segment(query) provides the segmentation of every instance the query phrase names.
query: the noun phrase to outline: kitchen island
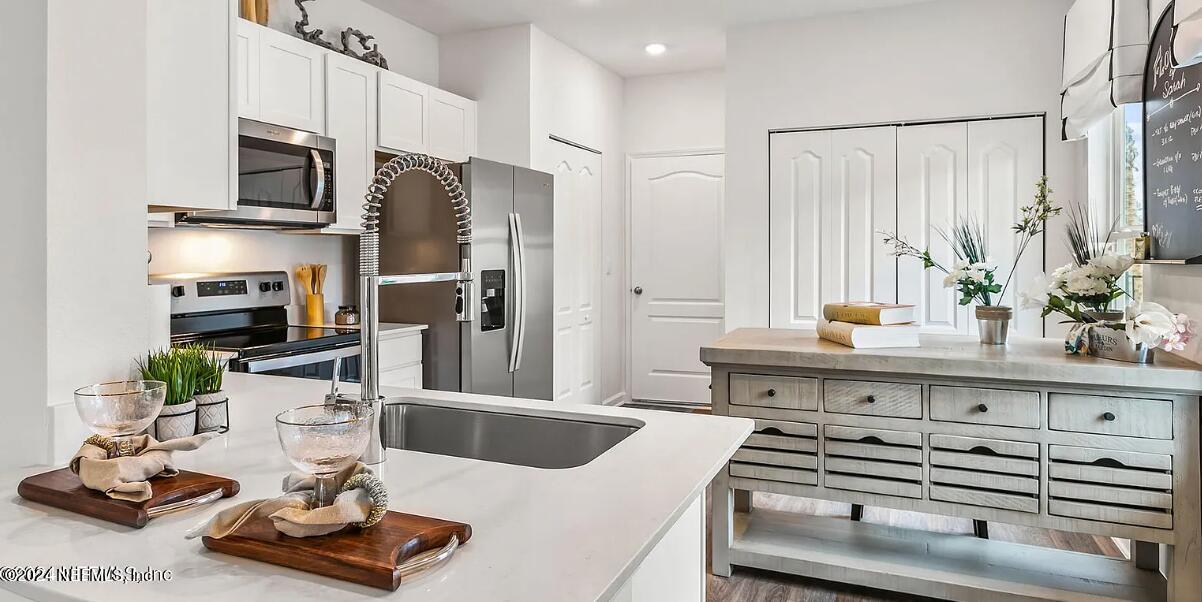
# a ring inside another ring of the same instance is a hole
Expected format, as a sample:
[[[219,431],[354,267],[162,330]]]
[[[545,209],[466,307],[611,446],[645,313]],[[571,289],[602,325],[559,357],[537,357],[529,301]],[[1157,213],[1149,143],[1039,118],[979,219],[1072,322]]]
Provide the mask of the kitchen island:
[[[854,349],[819,339],[812,330],[740,329],[701,349],[701,359],[712,368],[714,414],[755,418],[756,430],[713,483],[713,573],[728,576],[733,564],[949,600],[1037,600],[1187,602],[1202,600],[1202,533],[1199,464],[1199,396],[1202,392],[1202,366],[1160,352],[1151,366],[1064,354],[1062,340],[1013,338],[1008,346],[983,345],[969,336],[922,335],[920,348]],[[757,491],[977,520],[978,537],[927,532],[837,518],[755,509],[750,498]],[[987,539],[989,521],[1132,540],[1130,561]]]
[[[228,373],[231,431],[197,451],[175,455],[180,468],[236,478],[242,492],[207,509],[157,518],[139,531],[19,499],[14,491],[21,478],[47,469],[33,468],[4,474],[10,496],[0,509],[0,566],[129,566],[171,571],[172,580],[146,583],[0,583],[0,600],[8,593],[40,600],[95,600],[154,601],[188,599],[296,600],[301,599],[345,600],[382,597],[407,600],[701,600],[704,596],[704,489],[751,431],[751,420],[608,407],[555,405],[545,402],[450,393],[386,388],[386,396],[431,400],[439,405],[642,425],[637,431],[586,465],[567,469],[544,469],[392,449],[377,470],[387,483],[392,510],[470,523],[474,534],[445,565],[405,583],[393,593],[209,551],[197,540],[184,540],[184,531],[221,509],[242,501],[278,495],[282,476],[293,469],[278,447],[273,420],[275,414],[290,407],[321,402],[329,384],[320,381]]]

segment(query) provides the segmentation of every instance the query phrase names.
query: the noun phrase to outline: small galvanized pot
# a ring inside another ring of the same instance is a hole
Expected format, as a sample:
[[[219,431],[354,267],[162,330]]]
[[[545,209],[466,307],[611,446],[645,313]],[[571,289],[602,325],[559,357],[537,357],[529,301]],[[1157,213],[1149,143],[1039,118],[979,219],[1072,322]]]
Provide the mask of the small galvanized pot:
[[[1103,326],[1097,326],[1089,328],[1087,354],[1091,356],[1130,363],[1148,364],[1153,362],[1155,349],[1143,343],[1136,343],[1130,340],[1123,331]]]
[[[982,344],[997,345],[1003,345],[1007,343],[1009,324],[1013,317],[1013,309],[1005,306],[976,306],[975,312],[978,323],[979,340]]]

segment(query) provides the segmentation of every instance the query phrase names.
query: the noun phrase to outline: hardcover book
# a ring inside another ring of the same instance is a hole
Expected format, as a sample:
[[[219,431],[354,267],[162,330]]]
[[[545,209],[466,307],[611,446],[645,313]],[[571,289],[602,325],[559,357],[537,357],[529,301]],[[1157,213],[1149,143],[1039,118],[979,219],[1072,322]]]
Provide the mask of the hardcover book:
[[[881,325],[904,324],[914,321],[914,305],[887,304],[866,302],[850,302],[848,303],[828,303],[823,306],[823,317],[829,321],[837,321],[871,325]]]

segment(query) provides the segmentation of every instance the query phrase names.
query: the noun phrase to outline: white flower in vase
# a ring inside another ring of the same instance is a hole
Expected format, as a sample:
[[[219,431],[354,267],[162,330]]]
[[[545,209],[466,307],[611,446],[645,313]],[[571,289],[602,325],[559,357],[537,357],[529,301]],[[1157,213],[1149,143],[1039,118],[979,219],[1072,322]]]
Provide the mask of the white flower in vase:
[[[1114,279],[1121,275],[1134,264],[1134,259],[1129,256],[1110,254],[1106,254],[1092,259],[1088,264],[1094,268],[1103,275]]]
[[[1151,347],[1156,347],[1161,345],[1169,335],[1177,333],[1177,325],[1176,316],[1163,306],[1153,302],[1144,302],[1128,307],[1125,323],[1125,331],[1128,338],[1135,343],[1142,343]]]

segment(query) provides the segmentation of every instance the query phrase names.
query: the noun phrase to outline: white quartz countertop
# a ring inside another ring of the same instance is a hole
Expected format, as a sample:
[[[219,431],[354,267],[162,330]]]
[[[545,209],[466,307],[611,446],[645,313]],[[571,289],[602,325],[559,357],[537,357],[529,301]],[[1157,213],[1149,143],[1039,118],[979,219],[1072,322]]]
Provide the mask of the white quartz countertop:
[[[282,476],[293,468],[280,451],[274,430],[273,415],[289,407],[321,402],[328,385],[321,381],[230,373],[225,382],[230,398],[230,432],[194,452],[175,454],[178,467],[239,479],[242,493],[203,510],[155,518],[143,529],[132,529],[26,501],[15,495],[19,479],[47,469],[30,468],[1,475],[9,493],[0,510],[0,566],[129,566],[172,571],[172,581],[144,583],[19,583],[0,581],[0,587],[37,600],[121,600],[125,602],[175,600],[342,600],[383,597],[420,601],[531,600],[588,600],[611,597],[692,501],[706,486],[751,431],[751,420],[702,415],[592,406],[569,406],[547,402],[414,390],[385,388],[386,395],[440,400],[441,404],[544,415],[570,413],[589,420],[642,421],[644,426],[591,463],[572,469],[548,470],[392,449],[378,470],[388,486],[392,510],[471,523],[474,535],[447,564],[390,592],[208,551],[199,540],[184,540],[185,531],[221,508],[246,500],[278,495]]]
[[[1132,387],[1197,393],[1202,391],[1202,367],[1164,351],[1156,351],[1153,364],[1141,365],[1064,353],[1063,340],[1011,337],[1007,346],[982,345],[975,336],[941,335],[922,335],[919,348],[855,349],[818,338],[814,331],[786,329],[745,328],[733,331],[716,341],[701,348],[701,360],[708,365],[718,364],[805,368],[957,377],[1052,382],[1067,384]]]
[[[393,323],[380,323],[379,328],[380,337],[396,337],[420,332],[427,329],[429,325],[421,324]],[[333,328],[347,330],[360,330],[361,325],[357,324],[353,325],[341,325],[333,323],[328,323],[319,326],[326,328]],[[305,327],[312,326],[305,324],[296,324],[293,326]]]

